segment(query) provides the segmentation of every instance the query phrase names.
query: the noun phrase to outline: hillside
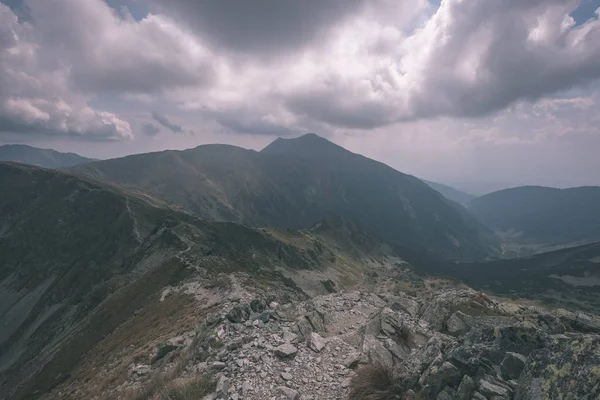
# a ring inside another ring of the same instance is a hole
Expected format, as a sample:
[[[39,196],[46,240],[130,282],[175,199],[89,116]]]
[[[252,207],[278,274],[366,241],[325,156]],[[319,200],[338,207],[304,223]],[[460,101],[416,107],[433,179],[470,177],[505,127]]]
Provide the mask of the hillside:
[[[42,149],[20,144],[12,144],[10,145],[4,145],[0,146],[0,161],[16,162],[50,168],[68,167],[95,161],[95,159],[87,158],[74,153],[64,153],[49,149]]]
[[[525,258],[517,259],[500,260],[482,263],[465,263],[440,266],[443,274],[457,278],[474,287],[499,294],[541,300],[547,303],[559,306],[592,311],[596,313],[600,313],[600,242],[588,244],[539,254]]]
[[[490,232],[456,203],[449,201],[415,177],[401,173],[383,164],[348,151],[314,134],[309,134],[296,139],[278,139],[260,152],[224,145],[207,145],[188,150],[143,154],[78,166],[69,170],[74,173],[140,188],[153,192],[190,210],[203,218],[240,223],[255,226],[267,226],[300,229],[307,228],[320,219],[337,216],[356,221],[391,243],[428,251],[451,258],[482,258],[495,251],[494,240]]]
[[[273,295],[302,299],[361,281],[366,270],[400,260],[391,250],[357,225],[342,220],[324,221],[311,231],[253,229],[235,224],[203,221],[179,208],[138,190],[127,189],[65,173],[15,163],[0,163],[0,178],[4,192],[0,199],[0,317],[0,399],[33,399],[69,379],[73,370],[84,360],[103,363],[104,357],[114,356],[124,342],[145,346],[182,329],[188,329],[212,307],[241,291],[263,288]],[[124,371],[115,365],[114,371],[119,377]]]
[[[425,180],[423,180],[428,186],[442,194],[442,195],[448,199],[458,203],[464,205],[468,203],[476,197],[476,196],[466,193],[449,186],[442,184]]]
[[[600,240],[600,187],[583,187],[564,189],[531,186],[502,190],[474,199],[469,204],[468,210],[490,228],[501,233],[505,236],[507,241],[514,241],[521,244],[527,244],[562,245],[576,243],[582,243]]]

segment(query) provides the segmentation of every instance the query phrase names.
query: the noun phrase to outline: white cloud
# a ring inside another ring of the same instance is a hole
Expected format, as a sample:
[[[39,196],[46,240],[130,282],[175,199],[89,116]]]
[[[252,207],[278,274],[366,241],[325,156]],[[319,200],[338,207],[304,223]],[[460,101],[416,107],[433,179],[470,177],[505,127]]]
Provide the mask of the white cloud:
[[[68,78],[68,68],[53,63],[52,67],[40,58],[40,45],[30,40],[34,30],[28,23],[19,23],[18,19],[6,5],[0,3],[0,133],[15,132],[23,134],[64,135],[91,138],[98,140],[116,140],[132,138],[130,125],[113,114],[92,109],[87,106],[85,99],[69,91]]]

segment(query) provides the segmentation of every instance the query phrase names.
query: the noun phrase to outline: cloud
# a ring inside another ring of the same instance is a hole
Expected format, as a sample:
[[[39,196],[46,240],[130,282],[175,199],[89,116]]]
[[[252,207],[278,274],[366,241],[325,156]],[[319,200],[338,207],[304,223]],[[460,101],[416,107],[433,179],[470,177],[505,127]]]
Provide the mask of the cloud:
[[[36,43],[29,40],[33,33],[31,24],[19,22],[17,16],[6,6],[0,3],[0,89],[0,133],[15,133],[33,135],[68,136],[99,140],[119,140],[132,138],[132,133],[129,123],[119,118],[114,114],[94,109],[88,106],[85,99],[70,91],[68,85],[68,70],[62,66],[45,62],[40,56],[40,48]]]
[[[139,21],[123,17],[101,0],[29,0],[27,3],[31,11],[36,39],[48,60],[69,65],[71,82],[79,89],[92,93],[111,92],[115,93],[130,92],[147,93],[160,92],[167,89],[188,86],[201,87],[213,81],[215,72],[211,63],[212,56],[197,37],[191,35],[170,18],[158,15],[149,15]]]
[[[182,126],[173,123],[164,115],[158,112],[154,111],[151,114],[153,119],[158,123],[164,127],[168,129],[174,133],[180,133],[184,132],[184,130]]]
[[[160,134],[160,128],[156,127],[154,124],[150,123],[143,123],[141,126],[142,131],[145,135],[150,136],[156,136],[159,132]]]
[[[359,12],[367,1],[363,0],[330,1],[314,0],[266,0],[244,1],[234,0],[204,1],[172,0],[167,3],[160,0],[154,0],[157,11],[172,16],[209,41],[213,47],[253,54],[276,53],[289,52],[312,44],[327,35],[330,30],[340,22]]]

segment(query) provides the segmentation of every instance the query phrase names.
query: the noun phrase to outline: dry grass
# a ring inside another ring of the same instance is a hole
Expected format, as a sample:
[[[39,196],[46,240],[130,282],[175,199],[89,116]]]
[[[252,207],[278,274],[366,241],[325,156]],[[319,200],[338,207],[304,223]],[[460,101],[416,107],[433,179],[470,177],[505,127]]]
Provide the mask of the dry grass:
[[[211,375],[206,375],[198,376],[184,380],[172,381],[172,374],[156,375],[145,388],[131,393],[126,396],[124,400],[197,400],[201,399],[214,391],[216,383]]]
[[[380,363],[368,365],[360,368],[352,379],[350,389],[349,400],[399,400],[403,398],[403,390],[395,384],[392,372]]]

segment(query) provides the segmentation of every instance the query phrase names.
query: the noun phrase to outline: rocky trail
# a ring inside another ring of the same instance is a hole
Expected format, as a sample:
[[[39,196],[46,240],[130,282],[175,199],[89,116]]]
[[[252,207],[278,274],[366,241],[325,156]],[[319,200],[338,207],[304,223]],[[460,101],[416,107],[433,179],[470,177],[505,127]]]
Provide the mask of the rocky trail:
[[[215,389],[207,399],[251,399],[262,400],[285,399],[396,399],[483,400],[600,399],[600,321],[594,316],[562,310],[550,310],[495,300],[479,292],[465,289],[443,291],[428,299],[419,299],[403,295],[375,294],[358,291],[317,296],[311,300],[279,304],[275,298],[257,298],[248,302],[242,300],[208,316],[194,331],[155,349],[152,365],[131,365],[130,380],[118,389],[141,387],[155,374],[170,370],[183,353],[188,355],[174,380],[184,382],[192,376],[209,375],[216,381]],[[390,387],[376,390],[372,387],[360,392],[365,380],[362,368],[369,365],[380,365],[393,376]]]

